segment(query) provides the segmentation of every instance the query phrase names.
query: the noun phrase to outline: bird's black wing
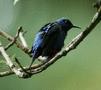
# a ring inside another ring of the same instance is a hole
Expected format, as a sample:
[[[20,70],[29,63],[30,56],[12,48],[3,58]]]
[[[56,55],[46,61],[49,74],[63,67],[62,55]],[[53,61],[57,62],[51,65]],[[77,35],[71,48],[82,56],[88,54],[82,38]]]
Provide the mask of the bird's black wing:
[[[45,25],[39,30],[39,31],[36,35],[32,48],[32,53],[34,58],[36,58],[41,55],[41,54],[43,50],[49,42],[53,34],[57,33],[58,31],[59,33],[60,27],[58,24],[53,23],[49,23]]]
[[[61,26],[59,24],[55,23],[50,23],[46,25],[44,26],[46,27],[42,27],[41,30],[44,34],[43,33],[43,38],[42,47],[45,47],[50,40],[54,34],[58,34],[59,30],[60,32]]]

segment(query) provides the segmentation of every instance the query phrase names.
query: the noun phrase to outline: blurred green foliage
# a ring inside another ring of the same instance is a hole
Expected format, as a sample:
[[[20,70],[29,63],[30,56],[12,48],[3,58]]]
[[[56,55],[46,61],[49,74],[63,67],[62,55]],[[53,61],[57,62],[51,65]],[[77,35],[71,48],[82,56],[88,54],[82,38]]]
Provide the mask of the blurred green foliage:
[[[101,54],[101,48],[100,50],[101,44],[101,39],[100,41],[101,33],[101,25],[99,24],[89,36],[79,45],[77,49],[71,52],[65,57],[62,58],[50,67],[45,71],[26,80],[21,79],[15,76],[10,76],[2,78],[0,78],[0,90],[101,90]],[[16,32],[18,26],[23,26],[24,30],[28,31],[25,37],[27,41],[30,48],[31,48],[32,43],[36,33],[42,26],[48,22],[50,22],[62,17],[65,17],[70,19],[75,25],[78,25],[83,28],[80,30],[76,29],[72,29],[69,33],[68,37],[65,41],[65,43],[67,43],[74,37],[84,29],[90,22],[93,16],[96,11],[92,6],[92,3],[96,1],[94,0],[19,0],[14,7],[13,2],[13,0],[0,0],[0,28],[1,28],[10,34],[14,36]],[[20,61],[23,65],[23,66],[28,65],[30,64],[31,60],[31,59],[20,50],[14,46],[7,51],[12,57],[13,53]],[[3,45],[6,45],[8,42],[4,39],[0,37],[1,42],[2,41]],[[2,66],[1,65],[0,63],[0,69]],[[0,60],[2,59],[0,56]]]

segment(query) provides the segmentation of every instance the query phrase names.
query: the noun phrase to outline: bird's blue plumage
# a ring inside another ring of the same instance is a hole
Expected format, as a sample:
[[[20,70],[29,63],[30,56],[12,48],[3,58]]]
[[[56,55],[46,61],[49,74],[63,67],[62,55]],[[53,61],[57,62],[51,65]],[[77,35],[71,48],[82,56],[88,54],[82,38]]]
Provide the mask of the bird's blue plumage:
[[[40,54],[42,50],[42,46],[43,40],[42,32],[40,32],[36,34],[35,40],[32,47],[32,53],[34,58],[37,58]]]
[[[50,58],[54,57],[56,53],[57,53],[61,50],[64,45],[64,41],[66,37],[67,33],[73,26],[73,25],[70,20],[66,19],[62,19],[64,18],[54,21],[56,22],[49,23],[43,26],[36,35],[32,48],[32,52],[33,60],[39,57],[40,56],[48,56],[46,57]]]
[[[61,19],[56,21],[55,22],[46,24],[45,26],[41,28],[39,32],[37,33],[32,47],[32,52],[33,58],[38,58],[40,56],[47,56],[51,58],[52,57],[58,52],[59,52],[64,45],[64,41],[67,34],[67,31],[73,26],[71,22],[69,20],[65,19]]]

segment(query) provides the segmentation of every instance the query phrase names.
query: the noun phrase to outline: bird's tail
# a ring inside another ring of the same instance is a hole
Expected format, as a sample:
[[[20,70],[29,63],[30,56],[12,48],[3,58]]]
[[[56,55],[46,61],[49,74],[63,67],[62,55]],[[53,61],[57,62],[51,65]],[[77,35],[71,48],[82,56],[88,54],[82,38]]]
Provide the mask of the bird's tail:
[[[35,58],[33,58],[29,67],[29,68],[31,72],[31,67],[33,63],[35,60]]]

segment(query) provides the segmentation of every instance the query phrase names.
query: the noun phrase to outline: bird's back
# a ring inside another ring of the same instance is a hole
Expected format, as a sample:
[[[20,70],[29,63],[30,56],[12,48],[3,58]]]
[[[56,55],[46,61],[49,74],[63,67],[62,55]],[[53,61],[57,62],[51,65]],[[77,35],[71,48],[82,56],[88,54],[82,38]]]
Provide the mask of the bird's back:
[[[60,25],[57,23],[50,23],[48,24],[47,24],[43,27],[42,27],[36,36],[35,39],[32,49],[33,57],[37,58],[38,57],[41,55],[42,56],[46,56],[50,57],[54,56],[57,52],[59,52],[64,45],[64,41],[66,34],[63,30],[62,31],[61,25]]]
[[[45,42],[45,46],[43,50],[41,55],[44,56],[52,57],[58,52],[59,52],[64,45],[64,40],[66,36],[67,32],[66,34],[62,29],[61,25],[57,24],[59,23],[54,23],[50,30],[48,31],[52,33],[47,35],[49,36],[47,37]]]

